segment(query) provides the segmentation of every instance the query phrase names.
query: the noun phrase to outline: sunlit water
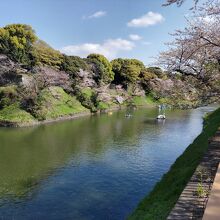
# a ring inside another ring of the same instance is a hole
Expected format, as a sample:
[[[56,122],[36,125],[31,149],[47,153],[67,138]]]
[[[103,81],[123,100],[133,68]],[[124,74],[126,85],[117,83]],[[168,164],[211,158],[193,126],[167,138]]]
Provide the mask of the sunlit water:
[[[114,219],[125,219],[137,205],[140,200],[150,192],[156,183],[169,168],[177,158],[201,131],[202,127],[202,116],[207,112],[213,110],[212,106],[197,109],[184,111],[168,111],[166,121],[156,122],[157,109],[143,109],[135,111],[132,117],[126,119],[124,111],[116,112],[111,115],[104,115],[80,118],[72,121],[68,121],[35,127],[18,129],[12,128],[0,128],[0,219],[38,219],[42,220],[59,219]]]

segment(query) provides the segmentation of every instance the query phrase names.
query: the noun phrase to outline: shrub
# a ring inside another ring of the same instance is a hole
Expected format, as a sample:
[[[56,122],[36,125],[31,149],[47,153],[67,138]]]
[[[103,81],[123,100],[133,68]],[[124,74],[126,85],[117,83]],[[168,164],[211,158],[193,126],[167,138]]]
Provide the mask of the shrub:
[[[108,104],[103,102],[99,102],[98,105],[98,109],[101,110],[105,110],[109,108],[109,105]]]
[[[18,95],[17,93],[16,86],[9,86],[5,87],[0,87],[0,109],[1,109],[12,104],[13,103],[18,99]]]
[[[81,103],[83,106],[89,109],[90,109],[91,112],[96,112],[97,110],[97,95],[95,91],[94,91],[90,88],[89,87],[85,88],[80,88],[79,86],[75,86],[74,89],[75,90],[75,94],[77,98]]]

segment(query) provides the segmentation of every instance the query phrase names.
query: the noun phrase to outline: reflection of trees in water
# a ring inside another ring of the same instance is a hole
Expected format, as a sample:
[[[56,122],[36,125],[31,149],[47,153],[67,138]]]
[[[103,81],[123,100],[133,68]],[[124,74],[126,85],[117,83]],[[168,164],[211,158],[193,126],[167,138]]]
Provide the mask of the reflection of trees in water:
[[[124,118],[124,112],[117,112],[110,116],[106,115],[95,117],[88,117],[70,121],[30,128],[14,129],[4,129],[0,130],[1,147],[0,152],[0,194],[12,194],[17,196],[25,194],[31,189],[36,187],[42,179],[49,175],[57,168],[64,166],[72,157],[77,161],[78,156],[87,153],[101,157],[103,152],[109,148],[126,146],[122,144],[126,141],[131,147],[138,145],[139,137],[147,129],[152,129],[152,124],[146,125],[143,120],[145,117],[154,118],[155,110],[150,110],[146,111],[140,111],[134,112],[134,116],[130,118]],[[154,132],[162,127],[154,127]],[[111,142],[117,142],[114,144]]]
[[[77,156],[86,153],[92,154],[101,157],[103,152],[109,148],[108,143],[117,140],[117,144],[124,141],[135,144],[138,140],[138,136],[143,132],[145,126],[142,120],[142,116],[145,115],[146,111],[138,111],[134,117],[128,119],[124,117],[125,113],[121,111],[113,114],[112,116],[105,115],[94,117],[86,117],[75,120],[29,128],[15,129],[0,129],[0,136],[1,143],[0,152],[0,195],[10,195],[18,197],[26,195],[31,189],[36,188],[39,183],[54,171],[58,168],[64,166],[72,157],[77,161]],[[111,144],[111,147],[118,147],[116,146]]]
[[[84,160],[90,159],[105,158],[105,151],[118,148],[128,150],[138,147],[143,135],[157,138],[158,135],[162,134],[166,126],[155,123],[155,117],[158,112],[154,109],[148,110],[138,110],[133,112],[133,116],[129,118],[125,117],[125,111],[116,112],[112,115],[106,115],[79,118],[79,119],[35,127],[18,129],[0,129],[0,138],[1,142],[0,153],[0,195],[11,195],[18,198],[24,196],[27,198],[35,192],[41,182],[71,161],[76,165]],[[188,120],[189,116],[185,117],[185,113],[175,110],[165,123],[172,123],[173,119],[180,118],[177,120]]]

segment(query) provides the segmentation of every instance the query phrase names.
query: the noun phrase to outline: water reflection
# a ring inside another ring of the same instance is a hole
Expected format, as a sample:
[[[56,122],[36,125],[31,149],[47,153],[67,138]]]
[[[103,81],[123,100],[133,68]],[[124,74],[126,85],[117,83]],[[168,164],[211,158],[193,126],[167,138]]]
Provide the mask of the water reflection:
[[[200,131],[202,123],[201,117],[208,109],[202,109],[187,111],[168,111],[166,121],[160,122],[155,120],[157,113],[157,109],[139,110],[132,112],[132,117],[126,118],[124,111],[116,112],[111,115],[106,115],[87,117],[69,121],[29,128],[16,129],[0,128],[0,194],[2,201],[0,211],[0,217],[12,217],[16,214],[16,219],[30,219],[34,217],[52,219],[120,219],[125,217],[137,203],[153,186],[178,156]],[[184,135],[185,139],[181,140]]]
[[[24,195],[31,186],[36,186],[40,179],[51,173],[51,169],[57,168],[61,166],[65,166],[69,159],[86,152],[93,154],[101,154],[104,149],[106,141],[117,139],[122,142],[125,137],[128,137],[135,142],[134,135],[137,133],[136,128],[142,129],[138,123],[138,120],[125,120],[122,116],[124,112],[118,112],[109,117],[107,115],[88,117],[71,121],[58,123],[51,125],[44,125],[36,127],[17,129],[6,129],[4,128],[0,130],[0,138],[1,142],[0,153],[0,193],[1,195],[5,194],[19,196]]]

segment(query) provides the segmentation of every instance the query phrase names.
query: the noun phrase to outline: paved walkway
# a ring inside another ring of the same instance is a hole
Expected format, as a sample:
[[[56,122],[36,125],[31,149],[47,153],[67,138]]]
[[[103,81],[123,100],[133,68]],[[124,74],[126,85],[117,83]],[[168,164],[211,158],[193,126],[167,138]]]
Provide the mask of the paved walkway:
[[[176,204],[167,219],[170,220],[175,220],[202,219],[204,212],[208,199],[209,194],[211,190],[214,179],[220,160],[220,128],[215,136],[209,141],[209,147],[196,170],[188,183],[179,198]],[[219,216],[220,214],[220,205],[219,207]],[[220,217],[217,219],[220,220]]]
[[[220,218],[220,166],[219,164],[218,168],[214,181],[211,191],[210,196],[208,200],[203,218],[203,220],[219,220]]]

